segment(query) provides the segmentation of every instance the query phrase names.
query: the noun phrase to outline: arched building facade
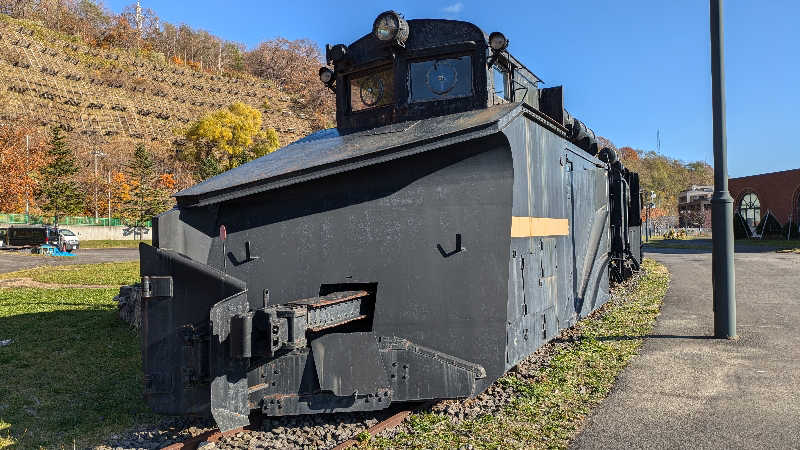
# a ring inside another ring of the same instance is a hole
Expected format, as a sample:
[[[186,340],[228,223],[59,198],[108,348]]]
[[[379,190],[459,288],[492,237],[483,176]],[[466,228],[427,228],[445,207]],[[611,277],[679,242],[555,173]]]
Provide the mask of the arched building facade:
[[[754,227],[761,221],[769,210],[782,225],[791,220],[794,225],[800,223],[800,169],[783,171],[735,178],[729,178],[729,191],[734,200],[734,212],[738,211],[749,224]]]

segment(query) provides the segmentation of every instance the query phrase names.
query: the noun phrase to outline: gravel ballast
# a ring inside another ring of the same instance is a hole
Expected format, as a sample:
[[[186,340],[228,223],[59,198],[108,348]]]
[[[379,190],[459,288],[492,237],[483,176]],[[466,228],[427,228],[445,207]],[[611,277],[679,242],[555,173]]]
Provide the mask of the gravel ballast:
[[[198,448],[206,450],[223,449],[266,449],[331,448],[346,440],[356,438],[370,427],[387,418],[404,405],[398,405],[383,411],[359,413],[345,413],[275,418],[265,418],[259,431],[245,431],[221,438],[216,442],[202,442]],[[105,444],[95,448],[102,450],[116,449],[150,449],[159,448],[191,438],[213,429],[213,422],[209,419],[171,418],[158,424],[140,428],[119,436],[114,436]],[[416,404],[417,412],[428,412],[445,417],[456,424],[483,416],[500,414],[510,403],[515,395],[513,387],[495,382],[486,391],[475,398],[458,400],[445,400],[434,403]],[[509,372],[523,378],[533,377],[543,367],[564,347],[571,345],[576,332],[574,328],[565,330],[556,338],[531,355]],[[383,430],[378,436],[390,439],[398,433],[411,431],[406,422],[392,429]],[[590,317],[602,316],[608,308],[621,301],[612,291],[611,299]],[[635,277],[622,286],[629,286],[637,281]]]

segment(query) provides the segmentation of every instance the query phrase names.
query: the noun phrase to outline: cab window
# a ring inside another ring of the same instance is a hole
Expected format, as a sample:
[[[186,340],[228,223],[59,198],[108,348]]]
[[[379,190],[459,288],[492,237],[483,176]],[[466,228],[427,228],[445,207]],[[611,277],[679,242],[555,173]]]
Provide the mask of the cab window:
[[[511,101],[512,94],[509,88],[509,80],[508,73],[496,65],[493,68],[493,77],[494,93],[495,97],[504,100]]]
[[[409,87],[409,103],[468,97],[472,95],[472,65],[470,56],[465,56],[428,60],[409,63],[408,83]]]
[[[355,112],[388,105],[394,103],[394,73],[391,67],[379,71],[354,77],[350,79],[350,102],[351,110]]]

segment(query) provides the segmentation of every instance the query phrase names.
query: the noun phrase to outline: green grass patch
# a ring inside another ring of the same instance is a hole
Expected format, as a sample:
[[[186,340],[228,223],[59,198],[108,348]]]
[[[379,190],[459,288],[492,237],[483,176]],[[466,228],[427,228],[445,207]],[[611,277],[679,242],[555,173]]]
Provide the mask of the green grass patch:
[[[28,278],[38,282],[50,284],[67,284],[119,286],[139,282],[139,261],[128,261],[130,262],[107,263],[75,265],[53,266],[46,266],[8,273],[0,274],[0,279],[19,278]]]
[[[800,240],[752,239],[742,239],[734,241],[735,250],[739,250],[757,248],[762,248],[765,250],[782,250],[800,248]],[[712,241],[711,237],[703,237],[681,240],[666,240],[660,237],[651,237],[650,242],[645,244],[649,247],[654,248],[696,249],[711,249]]]
[[[593,407],[607,395],[618,375],[637,352],[644,336],[650,332],[657,316],[669,282],[669,275],[665,267],[647,258],[644,263],[646,272],[636,284],[620,286],[616,296],[627,300],[610,302],[603,310],[578,323],[574,340],[570,345],[562,347],[552,358],[549,363],[530,378],[524,378],[516,373],[510,373],[497,381],[514,390],[515,397],[500,415],[485,415],[455,425],[445,416],[434,413],[413,414],[408,421],[410,432],[401,433],[393,438],[375,438],[359,444],[364,448],[457,448],[469,444],[476,448],[565,448]]]
[[[0,447],[13,446],[24,448],[86,447],[111,433],[122,431],[141,420],[152,420],[142,399],[142,384],[141,359],[137,335],[118,316],[113,298],[118,289],[44,289],[14,288],[0,290],[0,339],[13,339],[12,344],[0,348]]]
[[[85,240],[80,242],[80,247],[81,249],[126,248],[138,248],[139,243],[145,243],[152,246],[152,240]]]

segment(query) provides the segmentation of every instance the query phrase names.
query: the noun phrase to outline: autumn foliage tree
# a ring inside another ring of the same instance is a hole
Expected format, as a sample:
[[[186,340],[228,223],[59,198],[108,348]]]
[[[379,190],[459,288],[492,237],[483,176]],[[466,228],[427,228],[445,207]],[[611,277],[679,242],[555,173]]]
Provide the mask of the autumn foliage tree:
[[[2,170],[0,178],[0,212],[21,213],[25,211],[26,199],[33,207],[36,182],[35,175],[45,162],[45,142],[41,135],[37,133],[32,125],[7,122],[1,122],[0,127],[0,166]]]
[[[262,119],[261,112],[254,108],[238,101],[228,107],[209,114],[190,124],[184,134],[186,145],[182,152],[183,156],[194,163],[196,177],[201,180],[238,166],[243,163],[271,152],[278,148],[279,144],[277,132],[273,129],[262,130]]]
[[[53,216],[55,226],[63,216],[81,212],[84,205],[82,192],[76,177],[78,170],[77,162],[74,152],[68,145],[59,127],[54,127],[51,132],[51,136],[46,153],[47,163],[39,169],[37,179],[38,183],[36,197],[39,207],[46,215]]]
[[[713,185],[713,168],[708,164],[702,161],[687,162],[676,159],[651,151],[636,150],[630,147],[620,147],[618,151],[622,163],[629,169],[640,174],[640,186],[643,191],[654,191],[656,195],[656,205],[673,216],[678,215],[677,201],[678,193],[693,185]]]

